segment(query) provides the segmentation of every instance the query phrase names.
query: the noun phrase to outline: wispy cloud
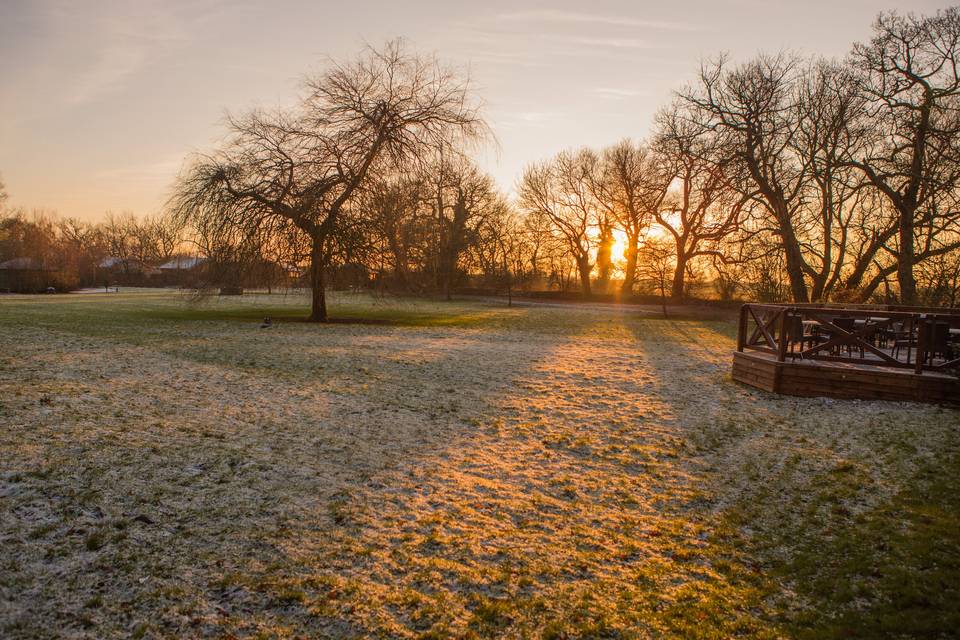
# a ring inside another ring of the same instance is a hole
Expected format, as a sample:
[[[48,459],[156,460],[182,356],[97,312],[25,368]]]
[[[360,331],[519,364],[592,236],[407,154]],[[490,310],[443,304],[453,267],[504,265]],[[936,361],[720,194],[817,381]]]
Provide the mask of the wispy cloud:
[[[627,37],[609,36],[604,34],[588,35],[557,33],[519,33],[467,25],[459,25],[455,36],[456,48],[473,60],[527,67],[554,66],[557,58],[566,56],[621,59],[630,52],[648,52],[662,47],[647,40]]]
[[[168,182],[180,169],[183,165],[183,159],[179,154],[160,161],[100,169],[94,174],[94,178],[110,183],[147,183]]]
[[[545,111],[523,110],[514,111],[506,110],[504,111],[499,111],[494,114],[494,119],[499,126],[505,128],[538,128],[551,126],[559,122],[565,118],[563,113],[556,111]]]
[[[555,41],[571,45],[577,45],[585,47],[603,47],[617,49],[648,49],[653,48],[651,44],[645,41],[632,38],[600,37],[570,36],[549,36],[549,39]]]
[[[503,13],[498,15],[497,19],[504,22],[543,22],[586,24],[596,24],[629,27],[639,27],[662,30],[685,31],[699,31],[701,27],[692,23],[649,20],[623,16],[619,16],[583,13],[543,9]]]
[[[61,90],[59,94],[62,106],[73,107],[95,102],[126,87],[130,81],[179,44],[185,41],[183,21],[161,1],[151,0],[131,6],[81,8],[58,4],[44,12],[39,9],[35,19],[42,21],[44,33],[52,45],[32,62],[36,72],[60,75]]]
[[[64,95],[66,105],[75,106],[92,102],[122,86],[126,80],[142,68],[146,57],[146,52],[143,46],[132,43],[118,43],[104,44],[97,53],[97,60],[76,75]]]
[[[642,90],[628,89],[624,88],[602,87],[598,87],[590,90],[590,93],[602,97],[614,99],[622,99],[649,95],[649,92]]]

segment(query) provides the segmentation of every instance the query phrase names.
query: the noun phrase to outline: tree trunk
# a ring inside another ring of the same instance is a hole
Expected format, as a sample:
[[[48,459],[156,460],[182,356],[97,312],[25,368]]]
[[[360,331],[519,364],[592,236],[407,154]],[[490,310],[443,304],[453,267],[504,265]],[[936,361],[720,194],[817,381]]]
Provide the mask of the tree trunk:
[[[311,253],[311,285],[312,295],[311,314],[309,317],[309,322],[326,322],[328,319],[325,298],[324,262],[323,249],[323,240],[314,236]]]
[[[763,177],[763,172],[753,163],[750,168],[752,176],[760,187],[766,201],[771,208],[777,227],[776,232],[780,237],[784,253],[793,302],[804,303],[809,302],[809,298],[803,270],[805,263],[801,248],[796,235],[788,204],[784,199],[782,192],[775,188]]]
[[[446,244],[441,244],[438,250],[437,265],[437,287],[443,298],[448,301],[452,300],[451,289],[453,267],[454,259],[452,255],[454,251],[454,246],[450,244],[451,240],[449,238]]]
[[[899,251],[897,273],[901,303],[907,305],[915,305],[917,300],[916,282],[914,274],[915,251],[913,233],[914,213],[912,209],[901,212],[899,224]]]
[[[788,277],[790,284],[792,297],[794,302],[803,303],[809,302],[808,292],[803,271],[804,259],[791,222],[787,220],[781,220],[780,227],[780,233],[784,248]]]
[[[624,280],[621,289],[623,295],[631,295],[636,279],[636,274],[638,255],[638,237],[628,237],[628,244],[625,254],[626,262],[624,276]]]
[[[686,266],[688,258],[682,255],[678,252],[676,260],[676,264],[673,276],[671,288],[671,297],[675,302],[683,299],[685,292],[685,284]]]
[[[581,291],[584,296],[589,296],[591,293],[591,284],[590,280],[591,266],[589,262],[589,257],[577,258],[577,266],[581,282]]]
[[[596,265],[598,272],[598,279],[596,283],[597,289],[602,293],[606,293],[612,269],[612,250],[614,242],[613,232],[611,228],[604,228],[601,232],[596,258]]]

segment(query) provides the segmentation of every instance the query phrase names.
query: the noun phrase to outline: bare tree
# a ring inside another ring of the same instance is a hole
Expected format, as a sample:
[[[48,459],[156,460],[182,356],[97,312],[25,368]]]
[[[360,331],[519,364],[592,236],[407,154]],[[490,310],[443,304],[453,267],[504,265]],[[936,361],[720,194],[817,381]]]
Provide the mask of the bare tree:
[[[724,158],[717,148],[717,136],[692,125],[682,112],[683,106],[675,103],[671,108],[660,112],[657,117],[657,130],[655,145],[657,171],[661,176],[657,182],[662,185],[665,193],[670,185],[676,185],[666,200],[661,195],[659,205],[652,209],[654,218],[674,242],[673,259],[674,269],[671,281],[671,298],[681,299],[685,292],[685,278],[692,261],[702,256],[710,256],[721,261],[731,259],[723,249],[723,242],[742,227],[743,218],[754,193],[737,189],[729,173],[729,160]]]
[[[723,59],[702,69],[699,89],[688,91],[683,96],[701,129],[717,134],[727,159],[723,163],[740,176],[735,181],[743,193],[762,205],[767,224],[756,229],[758,237],[773,236],[782,249],[786,273],[793,299],[802,302],[824,299],[839,285],[847,268],[851,223],[862,214],[863,184],[849,169],[849,161],[862,147],[866,129],[862,100],[850,70],[834,63],[814,60],[807,63],[793,56],[761,56],[739,67],[727,70]],[[877,248],[864,247],[863,263],[869,264]]]
[[[606,291],[613,273],[613,249],[615,242],[614,232],[615,228],[615,222],[613,216],[598,206],[598,214],[596,220],[597,237],[596,244],[596,255],[595,264],[597,272],[597,277],[595,283],[596,289],[602,293]]]
[[[500,198],[498,207],[485,216],[477,230],[478,240],[470,247],[474,263],[483,275],[487,285],[506,292],[508,299],[508,305],[512,305],[512,297],[515,286],[524,280],[529,268],[528,255],[530,246],[521,221],[513,210],[507,206],[506,201]]]
[[[674,248],[669,240],[653,236],[648,236],[640,247],[640,258],[638,264],[638,279],[659,297],[664,317],[667,317],[667,300],[670,289],[671,277],[675,269],[675,259]]]
[[[339,218],[377,167],[396,167],[456,137],[475,138],[485,128],[469,95],[469,83],[431,58],[408,53],[400,41],[394,41],[379,49],[369,48],[356,61],[334,65],[324,73],[306,80],[307,95],[295,109],[270,114],[256,111],[228,121],[230,139],[227,145],[212,155],[198,157],[180,180],[171,206],[185,221],[212,220],[227,225],[270,227],[291,223],[312,242],[309,264],[312,293],[310,321],[326,321],[324,268],[332,256],[331,236],[337,231]]]
[[[680,97],[687,102],[701,127],[720,136],[730,158],[742,172],[749,190],[756,190],[758,200],[764,205],[772,225],[769,231],[776,236],[784,254],[787,273],[794,299],[799,302],[809,302],[809,293],[805,277],[805,262],[796,222],[803,207],[807,173],[806,168],[791,151],[797,126],[797,112],[794,106],[794,86],[799,70],[800,60],[790,55],[762,56],[729,70],[724,57],[702,67],[698,87],[683,92]]]
[[[918,291],[921,295],[920,299],[925,305],[936,306],[942,306],[954,308],[960,305],[960,252],[956,251],[951,253],[941,254],[923,261],[917,265],[917,273]]]
[[[914,303],[918,300],[914,267],[923,258],[941,255],[958,247],[956,237],[944,232],[956,227],[960,214],[955,197],[960,178],[960,29],[960,8],[951,8],[927,17],[882,12],[874,24],[874,35],[869,43],[854,45],[852,62],[862,72],[861,88],[869,99],[874,135],[870,146],[862,156],[851,161],[883,195],[897,214],[896,224],[880,231],[873,242],[893,255],[902,302]],[[895,248],[888,244],[895,239]]]
[[[806,188],[804,196],[807,203],[798,216],[798,227],[805,257],[804,272],[810,282],[811,300],[827,299],[840,284],[858,243],[865,248],[850,231],[859,223],[876,220],[874,212],[863,205],[870,202],[869,191],[860,176],[848,166],[847,159],[862,149],[867,123],[864,119],[863,102],[854,77],[849,68],[833,62],[818,60],[809,65],[798,79],[795,94],[797,126],[790,150],[806,170]]]
[[[499,212],[505,207],[502,197],[497,191],[491,178],[480,171],[475,165],[458,154],[440,154],[436,163],[428,166],[428,175],[425,181],[429,183],[431,193],[430,204],[437,234],[436,259],[436,271],[438,290],[447,300],[451,299],[452,287],[462,256],[476,237],[479,228],[487,217]]]
[[[593,269],[593,256],[597,241],[594,231],[598,220],[598,207],[590,187],[590,177],[595,157],[588,149],[576,152],[564,151],[551,160],[532,165],[523,174],[519,188],[519,204],[530,215],[540,215],[549,220],[576,264],[582,293],[589,295],[591,291],[591,273]]]
[[[105,222],[101,226],[102,236],[109,256],[118,260],[120,267],[125,275],[129,276],[134,270],[138,270],[140,266],[135,264],[136,256],[136,250],[131,229],[136,223],[134,216],[130,211],[118,215],[108,211]]]
[[[647,148],[628,139],[624,140],[604,150],[598,171],[594,175],[591,184],[598,204],[609,214],[626,236],[624,279],[620,290],[625,294],[632,292],[636,279],[637,259],[640,240],[650,223],[653,211],[659,209],[667,192],[670,181],[659,172]]]
[[[67,218],[57,221],[58,234],[63,252],[75,266],[80,285],[98,284],[96,280],[98,266],[107,254],[107,250],[103,239],[103,235],[99,226],[73,218]]]
[[[414,272],[424,271],[428,262],[424,245],[424,238],[430,237],[431,215],[422,205],[427,198],[426,186],[419,177],[405,174],[379,177],[364,190],[360,206],[368,213],[377,250],[378,264],[373,267],[382,279],[389,270],[395,283],[408,292],[419,290],[422,284],[414,278]]]
[[[529,272],[530,279],[541,278],[545,273],[544,264],[556,242],[553,232],[552,225],[549,218],[541,212],[534,211],[528,213],[522,217],[522,223],[518,232],[522,234],[526,240],[527,247],[526,256],[527,264],[524,270]]]

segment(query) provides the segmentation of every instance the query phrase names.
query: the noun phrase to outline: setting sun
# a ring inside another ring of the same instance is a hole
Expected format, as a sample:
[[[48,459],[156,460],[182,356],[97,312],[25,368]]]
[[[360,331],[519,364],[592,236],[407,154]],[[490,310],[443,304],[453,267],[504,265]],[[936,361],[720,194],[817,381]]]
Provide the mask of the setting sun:
[[[612,261],[615,263],[624,262],[626,254],[628,239],[625,233],[618,229],[614,231],[614,243],[612,247],[611,254]]]

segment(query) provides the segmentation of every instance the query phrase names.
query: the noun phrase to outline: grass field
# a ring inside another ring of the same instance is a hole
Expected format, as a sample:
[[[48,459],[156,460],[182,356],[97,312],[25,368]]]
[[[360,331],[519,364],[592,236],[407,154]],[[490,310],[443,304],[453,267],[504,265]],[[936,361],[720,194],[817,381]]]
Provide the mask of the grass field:
[[[306,299],[274,295],[193,303],[173,292],[0,298],[0,638],[304,637],[465,638],[807,638],[956,637],[960,616],[960,410],[925,405],[779,397],[738,385],[729,379],[734,326],[726,321],[667,320],[633,311],[338,297],[331,311],[353,322],[317,326],[291,320],[305,314]],[[257,327],[268,314],[278,320],[269,331]]]

